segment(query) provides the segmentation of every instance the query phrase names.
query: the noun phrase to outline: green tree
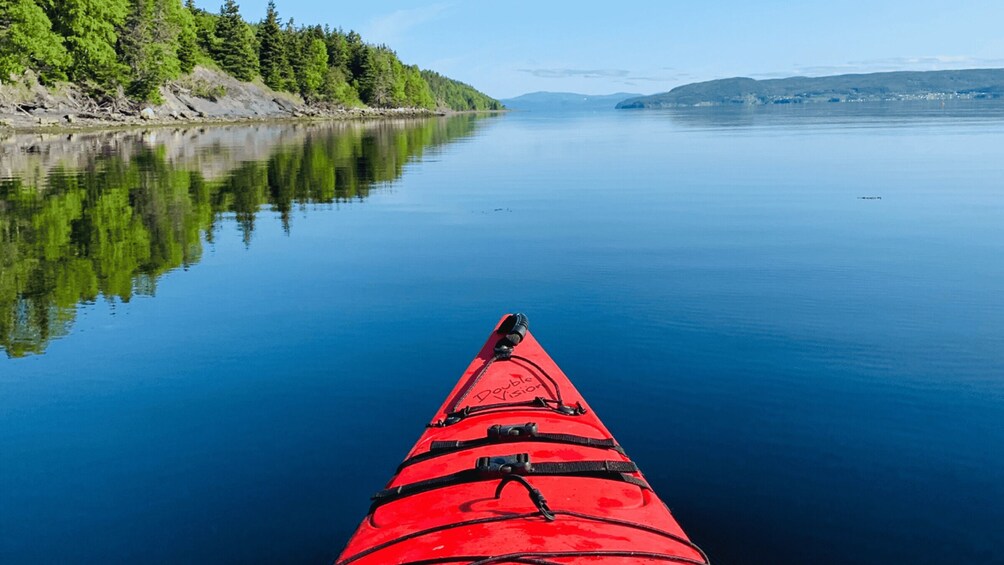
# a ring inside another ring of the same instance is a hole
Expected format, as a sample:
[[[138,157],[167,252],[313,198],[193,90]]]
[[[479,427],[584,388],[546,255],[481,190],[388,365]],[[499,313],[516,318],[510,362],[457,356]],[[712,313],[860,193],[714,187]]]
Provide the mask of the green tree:
[[[51,22],[43,10],[32,0],[0,0],[0,82],[12,74],[19,74],[30,68],[37,71],[45,82],[66,77],[63,71],[70,62],[69,55],[63,44],[62,38],[53,32]]]
[[[436,107],[436,102],[434,98],[430,87],[421,74],[420,69],[416,66],[404,67],[404,82],[405,104],[410,107],[419,108],[432,109]]]
[[[193,0],[186,0],[186,7],[192,15],[194,22],[197,44],[204,53],[210,56],[214,56],[220,50],[220,42],[216,34],[216,27],[219,16],[200,9],[196,8]]]
[[[429,86],[436,101],[437,106],[460,111],[467,110],[501,110],[505,107],[498,101],[478,91],[469,85],[450,79],[432,71],[424,70],[420,73]]]
[[[234,0],[226,0],[221,9],[220,16],[216,23],[216,35],[219,41],[214,57],[224,70],[240,80],[251,81],[258,73],[258,58],[256,40],[253,30],[240,16],[239,7]]]
[[[304,61],[302,74],[300,78],[300,86],[301,94],[306,98],[312,98],[316,96],[323,85],[328,68],[327,50],[324,41],[319,38],[308,39],[305,52],[301,54]]]
[[[325,101],[346,107],[358,107],[363,106],[358,94],[352,86],[346,79],[342,70],[338,68],[329,67],[325,73],[324,82],[321,88],[321,98]]]
[[[328,53],[329,66],[340,70],[343,76],[348,77],[350,73],[350,69],[351,53],[349,44],[345,34],[338,30],[326,30],[325,35],[325,41]]]
[[[394,80],[392,62],[385,49],[366,47],[361,67],[361,73],[357,78],[358,85],[357,89],[361,98],[367,105],[379,107],[390,107],[394,105]]]
[[[282,69],[288,65],[283,35],[274,1],[270,0],[268,4],[266,18],[260,25],[258,31],[260,73],[266,85],[273,89],[280,90],[286,88],[286,82]]]
[[[181,71],[181,63],[178,56],[179,42],[184,16],[188,12],[181,5],[179,0],[135,0],[120,37],[119,47],[124,61],[130,69],[129,94],[141,100],[161,103],[159,88],[169,80],[178,76]]]
[[[115,48],[118,37],[117,30],[124,22],[129,11],[128,0],[62,0],[47,3],[47,12],[52,24],[53,31],[62,36],[73,62],[68,70],[69,77],[78,82],[91,82],[100,87],[106,88],[118,83],[124,69],[118,58]]]
[[[190,4],[186,6],[178,11],[177,20],[179,28],[177,54],[181,73],[188,73],[192,71],[198,60],[199,54],[199,50],[197,30],[194,13]],[[192,0],[187,1],[191,4]]]

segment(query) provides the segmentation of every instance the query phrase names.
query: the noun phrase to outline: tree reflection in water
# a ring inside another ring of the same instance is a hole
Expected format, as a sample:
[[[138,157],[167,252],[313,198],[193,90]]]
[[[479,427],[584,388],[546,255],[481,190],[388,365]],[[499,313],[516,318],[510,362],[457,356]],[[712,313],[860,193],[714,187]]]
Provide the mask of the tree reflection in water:
[[[135,295],[154,295],[158,278],[168,271],[200,262],[203,241],[212,242],[221,224],[234,216],[247,246],[252,242],[256,218],[265,205],[279,214],[284,230],[290,232],[291,212],[300,205],[365,199],[373,189],[400,178],[405,164],[435,147],[472,134],[480,118],[471,114],[439,119],[300,125],[233,126],[186,130],[59,136],[19,135],[0,142],[0,345],[10,358],[43,352],[51,340],[67,334],[80,304],[103,299],[127,302]]]

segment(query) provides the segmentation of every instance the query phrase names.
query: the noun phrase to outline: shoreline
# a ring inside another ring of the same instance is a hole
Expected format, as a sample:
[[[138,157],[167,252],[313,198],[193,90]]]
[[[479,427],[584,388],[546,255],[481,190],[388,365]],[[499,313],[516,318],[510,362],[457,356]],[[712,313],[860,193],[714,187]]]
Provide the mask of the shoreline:
[[[214,126],[272,123],[302,123],[399,119],[418,119],[467,114],[502,114],[507,110],[465,111],[443,110],[430,110],[418,108],[354,108],[350,109],[325,110],[291,113],[287,115],[229,116],[160,116],[145,118],[123,114],[107,117],[94,117],[90,113],[54,112],[43,115],[0,113],[0,139],[16,134],[36,133],[43,134],[68,134],[86,132],[131,130],[153,128],[177,127]]]
[[[15,80],[0,84],[0,136],[15,133],[68,133],[99,130],[114,130],[171,126],[180,127],[280,122],[343,121],[400,118],[424,118],[465,113],[499,112],[504,110],[479,111],[406,107],[397,108],[351,107],[308,103],[296,94],[271,90],[260,81],[244,82],[219,71],[198,66],[190,73],[160,88],[160,103],[143,103],[122,97],[98,100],[82,91],[78,85],[64,82],[47,86],[39,84],[36,76],[29,71]]]

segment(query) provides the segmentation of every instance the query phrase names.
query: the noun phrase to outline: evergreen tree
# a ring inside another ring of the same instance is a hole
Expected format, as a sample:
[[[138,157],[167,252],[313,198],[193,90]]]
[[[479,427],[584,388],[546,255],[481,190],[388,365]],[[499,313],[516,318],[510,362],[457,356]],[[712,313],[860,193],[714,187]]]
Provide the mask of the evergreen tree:
[[[338,29],[333,31],[328,31],[325,38],[328,54],[329,66],[342,72],[343,76],[348,76],[350,72],[351,53],[348,41],[345,35]]]
[[[120,36],[119,49],[129,69],[128,93],[137,99],[161,102],[159,87],[181,73],[181,63],[178,56],[180,43],[179,39],[187,10],[180,5],[180,0],[133,0],[133,6]]]
[[[53,30],[64,38],[64,43],[72,58],[72,64],[68,70],[70,78],[78,82],[92,81],[103,88],[116,84],[120,78],[124,69],[119,62],[115,47],[118,37],[117,30],[124,22],[129,10],[128,0],[62,0],[46,4]]]
[[[254,34],[250,27],[241,17],[239,13],[239,7],[234,0],[225,0],[215,30],[219,43],[215,58],[224,70],[241,80],[250,81],[258,74],[258,59],[256,41]]]
[[[260,73],[265,83],[271,88],[278,90],[285,88],[286,84],[283,74],[283,67],[288,66],[283,35],[274,1],[270,0],[268,4],[266,19],[260,24],[258,32]]]
[[[501,110],[505,107],[498,101],[478,91],[469,85],[445,77],[433,71],[422,70],[421,74],[430,88],[438,106],[458,110]]]
[[[196,8],[193,0],[187,0],[186,7],[192,15],[194,22],[197,44],[202,51],[207,55],[214,56],[219,50],[219,40],[216,35],[216,24],[219,16],[200,9]]]
[[[69,55],[64,46],[62,38],[53,32],[51,22],[43,10],[32,0],[0,0],[0,81],[6,80],[10,74],[19,74],[30,68],[37,71],[44,81],[65,78],[63,71],[70,62]]]
[[[346,38],[347,50],[348,68],[350,76],[353,81],[357,81],[362,76],[366,58],[369,48],[362,40],[361,36],[354,31],[350,31]]]
[[[185,7],[179,11],[178,16],[179,29],[177,55],[179,62],[180,71],[187,74],[193,70],[198,58],[199,49],[196,23],[194,14],[192,10],[193,4],[192,0],[188,0]]]
[[[366,46],[361,73],[357,79],[357,89],[362,100],[368,105],[378,107],[392,107],[398,104],[404,98],[402,81],[399,96],[395,82],[394,63],[396,58],[388,49]]]
[[[303,50],[301,38],[295,27],[294,21],[291,17],[287,22],[283,32],[283,36],[286,59],[286,64],[282,67],[283,75],[284,89],[290,91],[300,91],[300,82],[303,72],[304,59],[302,55]]]

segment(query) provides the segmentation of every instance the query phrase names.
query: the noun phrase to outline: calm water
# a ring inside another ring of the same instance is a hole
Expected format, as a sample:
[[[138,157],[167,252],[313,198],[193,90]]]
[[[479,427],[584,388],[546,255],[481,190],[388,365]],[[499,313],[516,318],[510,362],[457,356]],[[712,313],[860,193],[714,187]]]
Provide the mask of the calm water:
[[[222,561],[324,563],[334,558],[380,488],[504,311],[525,310],[536,334],[640,465],[685,528],[717,563],[1004,563],[1004,105],[866,105],[452,118],[375,124],[239,127],[59,138],[22,137],[0,143],[0,407],[0,562]]]

